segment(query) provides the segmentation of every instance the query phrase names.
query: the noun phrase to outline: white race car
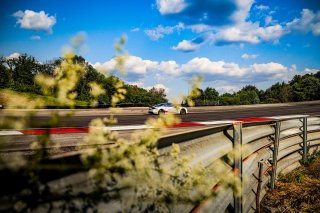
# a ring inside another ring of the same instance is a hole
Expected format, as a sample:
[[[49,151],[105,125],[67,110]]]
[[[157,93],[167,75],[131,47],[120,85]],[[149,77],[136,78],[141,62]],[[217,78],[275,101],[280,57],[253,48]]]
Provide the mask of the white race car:
[[[172,113],[179,114],[183,115],[188,113],[187,108],[183,107],[176,107],[171,103],[159,103],[161,104],[154,105],[150,107],[149,108],[149,113],[152,114],[156,114],[158,115],[168,113]]]

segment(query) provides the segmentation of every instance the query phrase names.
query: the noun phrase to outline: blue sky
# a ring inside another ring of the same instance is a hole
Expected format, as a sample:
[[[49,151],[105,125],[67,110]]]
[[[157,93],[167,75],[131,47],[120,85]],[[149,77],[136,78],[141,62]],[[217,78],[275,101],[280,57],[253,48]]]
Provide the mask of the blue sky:
[[[314,72],[320,68],[320,56],[319,52],[320,44],[320,2],[316,0],[203,0],[141,0],[137,1],[127,0],[112,1],[106,0],[89,1],[85,0],[70,1],[54,0],[4,0],[0,9],[1,34],[0,39],[0,55],[8,57],[23,53],[31,54],[42,62],[60,57],[63,50],[73,36],[80,32],[86,35],[85,48],[79,53],[98,70],[108,69],[112,74],[121,75],[114,68],[114,62],[112,58],[115,54],[113,46],[121,35],[126,35],[128,39],[125,48],[130,55],[127,59],[126,64],[128,75],[120,77],[128,83],[135,84],[148,89],[153,86],[166,89],[169,97],[177,96],[188,91],[188,81],[194,75],[204,74],[204,80],[203,87],[209,86],[217,89],[220,93],[238,91],[241,87],[250,84],[264,90],[276,82],[289,80],[293,75]]]

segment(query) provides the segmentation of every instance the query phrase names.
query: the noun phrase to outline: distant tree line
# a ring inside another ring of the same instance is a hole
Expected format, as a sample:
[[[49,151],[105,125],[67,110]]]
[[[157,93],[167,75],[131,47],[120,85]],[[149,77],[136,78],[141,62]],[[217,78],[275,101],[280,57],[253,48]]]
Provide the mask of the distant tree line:
[[[59,66],[64,59],[60,58],[43,63],[41,63],[32,56],[25,54],[23,54],[16,58],[8,58],[0,57],[0,89],[10,89],[19,92],[42,95],[41,87],[35,83],[34,79],[37,74],[45,74],[51,76],[55,74],[54,70]],[[118,79],[114,75],[106,76],[99,72],[82,57],[80,56],[75,56],[73,60],[76,63],[82,64],[86,70],[85,74],[81,78],[76,88],[77,100],[89,103],[93,98],[90,94],[90,88],[89,83],[94,81],[102,85],[106,93],[99,97],[99,102],[105,104],[106,106],[110,104],[111,96],[114,92],[114,82]],[[131,85],[125,85],[127,90],[126,99],[120,103],[120,105],[135,106],[144,106],[167,101],[164,89],[159,89],[153,88],[149,90]]]
[[[221,95],[217,92],[214,88],[208,87],[203,90],[199,88],[200,96],[193,100],[197,106],[216,105],[238,105],[270,103],[277,103],[294,102],[307,101],[320,100],[320,70],[316,74],[295,75],[292,80],[287,83],[283,82],[274,84],[269,88],[265,90],[258,90],[255,86],[251,85],[247,85],[237,92],[232,93],[225,93]]]
[[[260,90],[251,84],[244,87],[239,92],[219,94],[216,89],[209,87],[202,89],[198,89],[200,93],[199,97],[193,99],[196,105],[200,106],[258,104],[263,103],[278,103],[320,100],[320,70],[316,74],[295,75],[292,80],[287,83],[283,82],[274,84],[269,88],[265,90]],[[34,81],[34,77],[39,74],[55,75],[54,71],[61,63],[64,59],[60,58],[43,63],[41,63],[32,56],[23,54],[16,58],[10,58],[0,57],[0,89],[11,89],[15,91],[28,93],[42,95],[41,89]],[[85,67],[86,71],[80,80],[75,91],[78,95],[77,100],[89,103],[93,98],[90,94],[90,88],[89,83],[94,81],[102,85],[106,92],[105,95],[100,96],[99,102],[109,105],[111,96],[114,92],[114,82],[118,79],[114,75],[106,76],[100,73],[81,56],[75,56],[73,60],[77,63],[81,63]],[[153,88],[149,90],[133,85],[124,85],[127,90],[126,98],[119,104],[126,106],[145,106],[168,101],[164,89],[159,89]]]

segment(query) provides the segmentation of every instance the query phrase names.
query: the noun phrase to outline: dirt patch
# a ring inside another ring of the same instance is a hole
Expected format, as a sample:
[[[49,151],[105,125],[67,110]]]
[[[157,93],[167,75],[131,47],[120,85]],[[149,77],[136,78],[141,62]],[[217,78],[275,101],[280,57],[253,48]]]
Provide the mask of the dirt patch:
[[[269,190],[263,200],[262,199],[261,208],[262,212],[270,213],[297,212],[320,212],[320,157],[311,160],[310,164],[306,166],[297,169],[288,174],[284,175],[280,175],[276,184],[276,189],[273,191]]]

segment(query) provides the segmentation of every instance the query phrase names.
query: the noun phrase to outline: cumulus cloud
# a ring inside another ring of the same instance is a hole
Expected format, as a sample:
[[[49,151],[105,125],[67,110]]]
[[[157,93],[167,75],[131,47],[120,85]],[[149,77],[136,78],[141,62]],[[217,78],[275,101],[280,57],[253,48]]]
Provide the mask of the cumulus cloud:
[[[56,23],[56,19],[54,16],[50,16],[43,11],[37,12],[35,12],[31,10],[27,10],[23,11],[19,10],[12,15],[17,18],[17,22],[15,23],[19,24],[20,28],[33,30],[40,31],[52,32],[52,28]]]
[[[216,45],[221,45],[237,43],[246,43],[257,44],[263,42],[273,42],[278,40],[284,35],[289,32],[279,24],[271,26],[265,27],[260,27],[258,23],[247,22],[236,26],[225,28],[221,30],[212,36],[213,40]]]
[[[234,76],[240,77],[244,75],[246,73],[245,69],[240,68],[238,64],[232,63],[226,63],[223,61],[211,61],[210,59],[203,57],[202,58],[196,57],[181,66],[181,69],[183,73],[190,74],[202,74],[213,75]]]
[[[137,86],[141,88],[143,88],[147,90],[149,90],[153,88],[157,89],[160,90],[158,89],[163,89],[167,95],[170,91],[170,89],[163,84],[156,84],[152,86],[145,86],[145,84],[144,83],[140,81],[135,81],[137,82],[126,82],[130,85]]]
[[[157,0],[157,7],[160,13],[163,14],[172,14],[181,12],[187,5],[185,1],[183,0]]]
[[[19,58],[19,56],[22,54],[15,52],[6,57],[4,58],[7,60]]]
[[[179,42],[177,46],[173,46],[172,49],[174,50],[178,50],[184,52],[192,52],[196,50],[200,47],[201,44],[197,44],[192,42],[193,41],[184,40],[180,42]]]
[[[185,52],[191,52],[195,51],[201,47],[199,46],[201,46],[206,43],[206,42],[210,40],[211,34],[202,34],[204,35],[195,38],[191,40],[184,40],[178,43],[177,46],[175,46],[171,47],[171,49],[180,51]]]
[[[248,66],[241,66],[237,63],[221,61],[213,61],[205,57],[196,57],[182,64],[180,64],[173,60],[165,61],[158,61],[146,60],[136,56],[129,56],[125,63],[125,67],[129,75],[122,77],[130,82],[140,82],[148,75],[154,76],[155,80],[163,80],[175,77],[188,78],[193,75],[203,74],[205,77],[205,81],[220,80],[228,79],[230,82],[232,78],[236,82],[260,82],[272,79],[277,79],[286,80],[292,69],[275,62],[264,63],[260,64],[256,63]],[[116,68],[116,63],[114,59],[112,59],[103,63],[99,63],[93,64],[93,67],[100,71],[103,70],[108,70],[113,74],[120,76]]]
[[[163,61],[157,64],[156,68],[155,66],[155,71],[157,71],[164,74],[175,77],[175,76],[179,76],[181,74],[180,65],[175,61],[172,60],[168,61]]]
[[[127,82],[127,84],[135,86],[142,88],[144,88],[144,83],[140,81],[135,81],[137,82]]]
[[[184,28],[184,24],[182,23],[178,23],[177,25],[173,26],[165,26],[159,25],[155,28],[151,29],[148,29],[144,31],[149,38],[156,41],[162,38],[166,35],[172,34],[173,33],[177,31],[177,32],[181,32],[179,31]]]
[[[268,10],[269,8],[269,6],[263,5],[256,5],[254,8],[258,10]]]
[[[237,92],[243,87],[239,86],[229,85],[224,85],[222,86],[218,86],[216,87],[217,91],[221,94],[228,93],[232,93]],[[225,84],[228,84],[228,82],[225,82]]]
[[[273,20],[272,16],[266,16],[265,19],[265,25],[269,25],[277,23],[277,21],[275,20]]]
[[[320,69],[315,69],[305,68],[303,72],[307,74],[314,74],[320,71]]]
[[[320,34],[320,11],[314,12],[308,9],[303,9],[300,14],[301,14],[301,17],[300,18],[296,18],[292,21],[286,24],[286,26],[290,29],[294,31],[299,31],[305,33],[312,32],[315,36],[319,36]]]
[[[227,0],[223,1],[219,0],[204,0],[200,1],[196,0],[190,0],[186,1],[180,0],[157,0],[157,7],[160,13],[171,19],[179,21],[189,25],[203,24],[213,26],[222,26],[227,24],[231,24],[244,21],[254,1],[252,0]]]
[[[272,12],[268,6],[264,5],[255,5],[253,0],[229,0],[225,1],[217,0],[157,0],[157,7],[161,14],[165,16],[166,18],[184,23],[184,26],[180,30],[191,29],[194,33],[198,33],[200,37],[206,34],[211,36],[206,39],[207,43],[216,45],[245,44],[243,43],[258,44],[265,42],[274,44],[278,44],[282,37],[292,32],[302,32],[306,33],[311,32],[316,36],[320,35],[320,11],[314,12],[308,9],[303,9],[300,16],[287,23],[280,23],[271,16]],[[153,29],[144,31],[152,40],[157,40],[163,37],[167,34],[175,33],[175,27],[165,27],[161,25]],[[192,52],[200,48],[203,43],[198,43],[191,40],[182,39],[176,46],[171,47],[171,49],[186,52]],[[251,8],[264,15],[260,16],[265,19],[261,21],[252,21],[249,16]]]
[[[125,61],[124,66],[129,75],[123,77],[132,80],[136,80],[142,78],[146,75],[148,71],[153,70],[154,70],[158,63],[158,62],[147,60],[143,60],[142,58],[135,56],[128,56]],[[110,60],[103,63],[98,62],[94,64],[93,65],[94,68],[103,73],[107,71],[111,73],[111,74],[115,74],[120,75],[119,70],[117,70],[116,63],[117,65],[115,58]]]
[[[155,84],[154,86],[150,86],[145,89],[149,90],[153,88],[158,89],[156,90],[163,89],[167,95],[170,91],[170,89],[164,85],[162,84]]]
[[[254,54],[250,55],[246,53],[245,53],[240,57],[246,60],[251,59],[255,59],[259,56],[256,54]]]

